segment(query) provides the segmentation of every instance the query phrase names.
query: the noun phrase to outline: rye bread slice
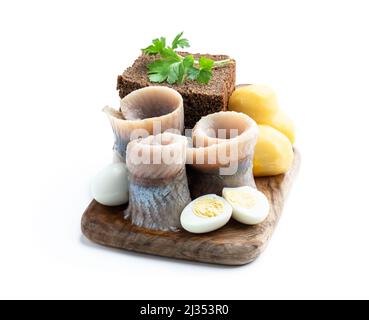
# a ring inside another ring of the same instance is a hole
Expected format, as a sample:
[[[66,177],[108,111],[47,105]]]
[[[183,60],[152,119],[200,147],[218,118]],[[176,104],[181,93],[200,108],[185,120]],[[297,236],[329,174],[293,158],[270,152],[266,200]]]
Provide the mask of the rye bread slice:
[[[197,83],[196,81],[187,81],[181,85],[170,85],[166,83],[160,84],[148,81],[147,72],[147,64],[155,60],[157,57],[141,55],[132,66],[125,70],[123,74],[118,76],[117,83],[117,89],[121,98],[133,91],[145,87],[155,85],[163,85],[176,89],[183,97],[184,103],[185,125],[185,129],[192,129],[200,118],[211,113],[227,110],[228,100],[235,88],[236,74],[236,66],[235,61],[224,67],[213,69],[213,77],[207,85]],[[230,58],[225,55],[207,55],[194,54],[195,59],[204,56],[217,61]],[[179,53],[183,55],[188,53]]]

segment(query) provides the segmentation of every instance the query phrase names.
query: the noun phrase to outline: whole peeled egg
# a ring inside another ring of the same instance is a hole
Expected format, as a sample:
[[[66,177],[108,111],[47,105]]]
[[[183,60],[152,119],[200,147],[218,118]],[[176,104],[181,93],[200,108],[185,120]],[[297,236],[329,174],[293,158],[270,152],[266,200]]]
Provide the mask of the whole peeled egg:
[[[128,193],[128,171],[125,164],[121,162],[117,162],[111,164],[107,166],[98,173],[95,177],[92,182],[91,188],[92,194],[95,200],[101,204],[108,206],[116,206],[121,205],[127,203],[129,198]]]

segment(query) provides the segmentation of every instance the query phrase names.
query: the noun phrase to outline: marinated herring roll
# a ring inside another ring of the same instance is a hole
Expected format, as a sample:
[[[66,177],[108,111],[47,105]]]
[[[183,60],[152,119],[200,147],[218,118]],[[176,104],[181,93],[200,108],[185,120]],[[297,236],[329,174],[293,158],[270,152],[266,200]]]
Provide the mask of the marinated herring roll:
[[[146,137],[149,135],[162,133],[168,130],[174,130],[172,131],[182,135],[184,126],[184,119],[183,100],[181,95],[173,89],[161,86],[152,86],[133,91],[121,100],[120,112],[110,107],[106,107],[102,110],[108,115],[115,137],[115,143],[114,148],[125,161],[126,157],[126,149],[129,142],[140,137]]]
[[[170,133],[165,133],[133,141],[128,144],[127,151],[127,166],[129,173],[129,205],[124,213],[124,217],[129,220],[135,225],[153,230],[170,231],[177,231],[180,227],[180,216],[182,211],[191,200],[188,186],[185,166],[186,158],[187,139],[183,136]]]
[[[205,194],[213,194],[222,195],[222,191],[224,187],[234,187],[247,186],[256,187],[253,174],[253,162],[254,150],[258,135],[258,127],[254,120],[242,113],[226,111],[211,114],[202,118],[196,125],[192,133],[192,137],[193,147],[187,150],[188,175],[190,191],[193,198],[201,196]]]

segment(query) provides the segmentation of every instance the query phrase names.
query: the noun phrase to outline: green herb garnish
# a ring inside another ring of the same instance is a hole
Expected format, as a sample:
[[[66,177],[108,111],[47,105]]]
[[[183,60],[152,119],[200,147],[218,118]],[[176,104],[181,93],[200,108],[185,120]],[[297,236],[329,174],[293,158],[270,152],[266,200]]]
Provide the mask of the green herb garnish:
[[[170,84],[183,84],[187,79],[196,81],[203,84],[208,84],[208,83],[212,77],[212,69],[215,67],[224,66],[231,62],[231,59],[216,61],[203,57],[196,61],[192,55],[188,55],[184,57],[178,54],[175,50],[179,48],[186,48],[190,46],[188,40],[182,37],[184,32],[180,32],[172,42],[171,46],[167,45],[166,38],[163,37],[153,40],[151,45],[141,51],[148,55],[160,55],[160,59],[154,61],[147,66],[149,80],[152,82],[161,83],[166,81]]]

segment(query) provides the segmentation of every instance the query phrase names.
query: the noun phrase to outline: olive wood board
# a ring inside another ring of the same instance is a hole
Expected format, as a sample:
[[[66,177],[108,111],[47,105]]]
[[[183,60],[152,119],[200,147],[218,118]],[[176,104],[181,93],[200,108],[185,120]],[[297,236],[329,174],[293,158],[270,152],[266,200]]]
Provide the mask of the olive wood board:
[[[290,170],[285,174],[272,177],[256,177],[257,188],[267,196],[271,206],[268,218],[261,224],[254,226],[247,226],[232,220],[227,225],[220,229],[209,233],[196,235],[183,230],[176,232],[153,231],[135,226],[123,218],[124,206],[108,207],[100,204],[93,200],[83,215],[81,224],[83,234],[92,241],[101,245],[154,255],[201,262],[226,265],[243,265],[254,261],[263,251],[267,245],[282,213],[284,203],[299,170],[300,162],[300,154],[296,149],[294,162]]]

